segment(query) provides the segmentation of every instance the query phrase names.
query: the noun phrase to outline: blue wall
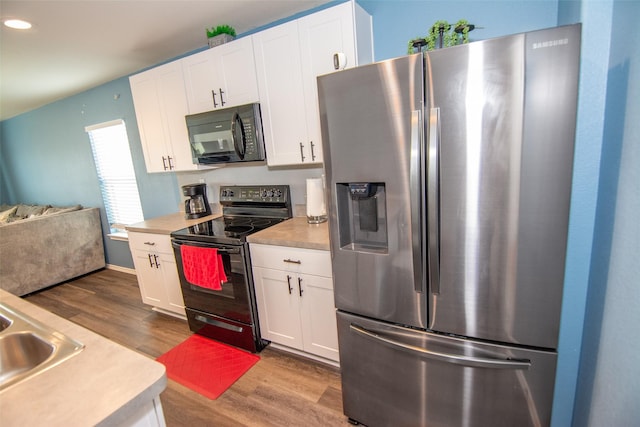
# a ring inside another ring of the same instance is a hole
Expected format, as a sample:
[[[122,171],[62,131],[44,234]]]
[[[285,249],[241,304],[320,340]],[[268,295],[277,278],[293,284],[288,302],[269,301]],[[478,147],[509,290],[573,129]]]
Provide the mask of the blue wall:
[[[470,33],[471,40],[480,40],[533,30],[556,26],[558,9],[557,1],[541,1],[537,0],[527,1],[480,1],[388,0],[358,0],[359,4],[373,16],[375,61],[406,55],[408,40],[426,36],[431,25],[438,20],[447,20],[451,25],[462,18],[479,27]]]
[[[108,224],[95,169],[88,135],[84,130],[85,126],[117,119],[124,119],[127,129],[145,218],[176,212],[180,199],[174,174],[150,174],[146,173],[128,78],[122,78],[77,95],[51,104],[0,123],[0,149],[2,153],[1,195],[3,203],[18,203],[49,204],[61,206],[80,204],[89,207],[100,207],[104,237],[109,231]],[[133,268],[133,263],[127,242],[113,240],[105,238],[106,263]]]
[[[599,2],[582,2],[578,8],[574,1],[560,2],[560,23],[580,21],[583,25],[582,48],[577,131],[574,161],[572,197],[565,284],[560,334],[559,352],[552,426],[568,426],[572,424],[575,395],[582,344],[583,326],[588,288],[594,233],[594,227],[602,146],[602,128],[605,114],[604,105],[606,91],[609,35],[611,24],[611,0]]]
[[[593,60],[602,60],[607,78],[604,96],[604,114],[597,121],[602,133],[591,138],[601,140],[600,172],[597,181],[597,200],[594,231],[587,300],[574,422],[577,426],[632,426],[640,423],[640,367],[637,356],[640,352],[640,342],[636,339],[640,317],[638,306],[640,299],[640,224],[640,121],[640,55],[638,49],[640,42],[640,30],[635,22],[640,15],[640,1],[613,1],[585,11],[600,19],[598,26],[603,24],[602,16],[610,15],[614,24],[605,40],[607,45],[595,49]]]
[[[408,40],[424,35],[433,21],[445,19],[452,23],[462,18],[482,28],[471,32],[471,39],[481,39],[576,22],[583,22],[580,95],[565,292],[560,336],[558,369],[552,425],[557,427],[575,425],[628,425],[624,420],[638,420],[638,405],[628,400],[638,396],[638,368],[632,366],[638,357],[618,358],[625,353],[625,326],[638,324],[638,259],[640,255],[638,225],[638,141],[637,106],[635,125],[630,118],[628,105],[638,98],[638,74],[638,31],[630,17],[639,17],[638,2],[624,0],[440,1],[432,0],[359,0],[360,4],[373,16],[376,61],[405,54]],[[81,203],[88,206],[102,206],[84,126],[123,117],[127,125],[146,218],[176,211],[180,198],[175,176],[171,174],[146,174],[127,79],[123,78],[98,88],[0,123],[1,198],[3,202],[27,202],[61,204]],[[123,242],[108,242],[108,263],[132,267],[129,251]],[[596,391],[609,381],[623,385],[610,394],[619,404]],[[632,375],[604,370],[603,362],[626,369]],[[626,167],[625,174],[618,176],[619,164],[636,161]],[[618,224],[633,228],[611,234]],[[614,345],[608,350],[602,348],[601,338]],[[632,128],[623,135],[619,134],[621,125]],[[581,391],[575,403],[578,376]],[[621,201],[631,201],[618,210]],[[616,415],[620,423],[609,422]],[[631,280],[634,285],[624,284],[625,279]]]

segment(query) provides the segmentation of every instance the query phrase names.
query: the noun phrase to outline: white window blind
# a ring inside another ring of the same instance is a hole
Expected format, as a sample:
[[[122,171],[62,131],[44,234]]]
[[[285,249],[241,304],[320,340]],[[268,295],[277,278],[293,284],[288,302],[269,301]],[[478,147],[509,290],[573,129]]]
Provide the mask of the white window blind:
[[[133,223],[143,221],[143,216],[138,189],[133,166],[125,124],[123,120],[116,120],[86,127],[85,131],[89,134],[96,168],[108,219],[112,231],[124,231],[124,226]]]

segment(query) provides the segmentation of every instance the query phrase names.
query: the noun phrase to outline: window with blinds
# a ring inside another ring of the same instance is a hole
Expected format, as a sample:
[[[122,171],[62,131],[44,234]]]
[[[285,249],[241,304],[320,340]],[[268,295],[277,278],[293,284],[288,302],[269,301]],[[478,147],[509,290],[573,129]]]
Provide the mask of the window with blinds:
[[[94,159],[107,215],[112,233],[125,232],[125,225],[139,222],[144,220],[140,200],[125,124],[123,120],[116,120],[85,127],[85,131],[89,134]]]

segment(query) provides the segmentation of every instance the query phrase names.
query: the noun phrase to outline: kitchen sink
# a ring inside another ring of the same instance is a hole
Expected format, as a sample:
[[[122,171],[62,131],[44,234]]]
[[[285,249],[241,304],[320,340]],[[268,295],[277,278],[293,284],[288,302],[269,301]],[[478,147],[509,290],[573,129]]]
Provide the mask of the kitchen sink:
[[[0,332],[6,329],[11,325],[11,321],[3,316],[1,314],[0,317]]]
[[[0,303],[0,391],[19,383],[59,364],[82,351],[84,345],[54,329],[47,326],[25,314],[3,303]]]

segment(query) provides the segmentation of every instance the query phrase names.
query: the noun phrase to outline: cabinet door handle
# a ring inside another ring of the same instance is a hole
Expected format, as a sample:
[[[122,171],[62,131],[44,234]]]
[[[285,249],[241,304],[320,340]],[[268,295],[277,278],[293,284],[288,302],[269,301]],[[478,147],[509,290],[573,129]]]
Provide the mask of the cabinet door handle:
[[[165,171],[168,170],[167,163],[166,164],[166,159],[163,155],[162,158],[163,164],[163,168]]]
[[[215,90],[212,90],[213,104],[214,108],[217,108],[218,106],[217,102],[216,101],[216,95]]]
[[[301,284],[302,280],[299,276],[298,279],[298,284],[299,292],[299,296],[302,297],[303,292]]]
[[[168,167],[169,165],[168,169],[170,170],[175,169],[175,167],[172,163],[172,157],[168,156],[167,155]]]
[[[315,146],[313,142],[314,141],[310,141],[311,149],[312,161],[315,161],[316,158],[314,150],[314,146]]]
[[[338,52],[333,55],[333,61],[334,69],[337,70],[344,69],[346,66],[347,60],[346,55],[342,52]]]
[[[292,277],[288,275],[287,274],[288,291],[291,296],[292,291],[292,287],[290,282]]]
[[[151,254],[148,254],[149,264],[150,262],[150,267],[153,268],[153,263],[151,258]]]
[[[303,162],[305,161],[305,157],[303,153],[303,149],[304,145],[300,142],[300,149],[301,161]]]
[[[282,261],[286,263],[301,264],[301,261],[300,260],[285,259]]]
[[[221,101],[221,105],[224,106],[225,104],[225,102],[223,96],[224,92],[220,87],[219,89],[220,97]]]
[[[155,265],[156,268],[160,268],[160,264],[158,262],[158,257],[157,255],[153,255],[154,259]]]

